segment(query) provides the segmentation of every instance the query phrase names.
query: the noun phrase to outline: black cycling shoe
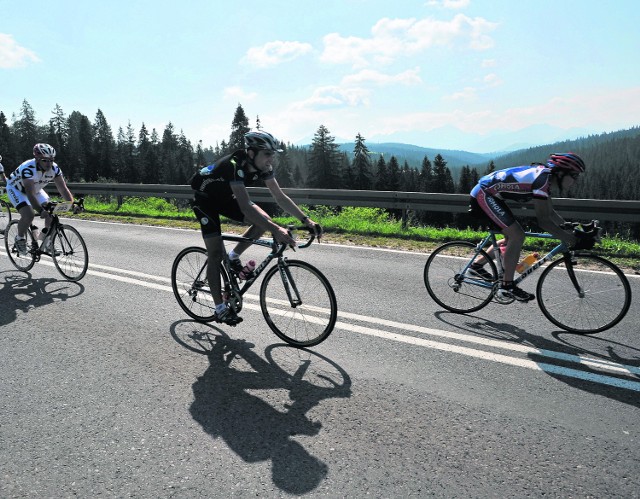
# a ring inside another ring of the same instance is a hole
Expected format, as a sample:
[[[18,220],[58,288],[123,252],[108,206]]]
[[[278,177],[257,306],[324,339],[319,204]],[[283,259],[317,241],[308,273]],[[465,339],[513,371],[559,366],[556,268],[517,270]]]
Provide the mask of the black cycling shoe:
[[[220,313],[216,312],[214,314],[214,320],[219,323],[223,323],[230,326],[235,326],[244,320],[236,314],[231,308],[227,307],[224,311]]]
[[[523,302],[527,302],[533,300],[535,296],[514,285],[506,287],[501,285],[497,292],[501,297],[511,297],[518,301]]]

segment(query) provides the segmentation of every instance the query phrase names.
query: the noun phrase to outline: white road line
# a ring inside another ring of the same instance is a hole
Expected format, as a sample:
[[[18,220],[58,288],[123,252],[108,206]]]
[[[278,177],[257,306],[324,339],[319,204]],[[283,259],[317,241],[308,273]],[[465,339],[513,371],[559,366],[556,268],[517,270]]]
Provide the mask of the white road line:
[[[396,329],[426,336],[447,339],[522,354],[539,356],[587,366],[593,369],[614,372],[621,375],[640,376],[640,368],[607,360],[537,348],[529,345],[517,344],[486,338],[481,338],[465,334],[441,330],[345,312],[338,312],[339,319],[335,327],[341,330],[419,346],[513,366],[521,367],[593,382],[606,385],[640,392],[640,382],[565,367],[507,355],[423,338],[384,330],[380,327]],[[90,264],[87,274],[162,291],[172,292],[169,278],[150,275],[144,273],[95,264]],[[346,320],[375,324],[376,329],[343,321]],[[251,310],[260,311],[259,305],[246,302],[244,307]],[[247,294],[243,297],[247,300],[258,302],[258,295]],[[40,264],[54,266],[51,261],[41,259]]]

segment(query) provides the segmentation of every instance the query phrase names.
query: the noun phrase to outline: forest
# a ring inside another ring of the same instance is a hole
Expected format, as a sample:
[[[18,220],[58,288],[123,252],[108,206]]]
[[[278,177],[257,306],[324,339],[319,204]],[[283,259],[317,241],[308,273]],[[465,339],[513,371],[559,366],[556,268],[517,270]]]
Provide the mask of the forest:
[[[276,170],[279,183],[284,187],[453,193],[468,193],[482,175],[494,170],[543,160],[549,152],[573,151],[581,155],[589,167],[586,173],[568,195],[576,198],[626,200],[640,200],[640,127],[530,148],[499,155],[482,165],[468,165],[451,170],[443,156],[424,157],[420,164],[401,163],[395,158],[369,152],[365,137],[356,132],[351,153],[344,152],[326,127],[320,124],[309,147],[283,143]],[[4,110],[0,110],[0,153],[7,174],[24,161],[31,158],[33,145],[38,142],[46,142],[54,146],[57,152],[56,160],[69,182],[102,182],[168,184],[186,184],[196,169],[231,151],[243,147],[243,134],[252,129],[261,129],[259,116],[252,127],[242,106],[238,104],[231,122],[229,137],[214,146],[194,143],[170,123],[160,132],[146,127],[143,122],[137,132],[130,122],[124,130],[120,127],[115,134],[102,111],[98,109],[93,121],[76,110],[67,115],[59,105],[55,106],[46,122],[39,121],[31,105],[24,99],[21,109],[8,121]]]

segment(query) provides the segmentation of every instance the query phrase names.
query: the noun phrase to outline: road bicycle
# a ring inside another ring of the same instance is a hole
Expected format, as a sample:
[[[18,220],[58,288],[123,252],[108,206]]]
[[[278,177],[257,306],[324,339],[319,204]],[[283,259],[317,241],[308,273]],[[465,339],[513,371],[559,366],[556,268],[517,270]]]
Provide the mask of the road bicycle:
[[[271,239],[253,239],[231,234],[222,234],[224,248],[223,259],[220,266],[221,286],[223,298],[237,315],[242,310],[244,297],[262,273],[266,271],[259,290],[259,302],[262,313],[271,330],[280,338],[291,345],[298,347],[314,346],[325,340],[332,333],[337,317],[337,301],[331,285],[326,277],[314,266],[304,261],[287,258],[284,253],[288,246]],[[171,277],[173,292],[181,308],[191,317],[202,322],[213,322],[215,309],[207,279],[207,251],[200,247],[187,247],[178,254],[173,263]],[[227,248],[238,243],[248,243],[255,247],[271,249],[263,261],[257,265],[247,280],[241,281],[231,267]],[[307,240],[296,248],[301,249],[309,247],[316,237],[310,230]],[[309,228],[305,227],[289,227],[290,232]],[[273,259],[277,264],[266,270]]]
[[[589,251],[573,251],[561,242],[545,255],[538,259],[513,281],[517,286],[548,262],[537,283],[536,296],[539,307],[547,319],[557,326],[572,333],[591,334],[607,330],[621,321],[628,311],[631,303],[631,288],[625,275],[615,264]],[[510,304],[514,299],[504,300],[495,295],[503,274],[502,261],[494,230],[490,232],[478,245],[463,241],[455,241],[444,244],[433,251],[426,262],[424,270],[424,280],[427,291],[434,301],[449,311],[457,313],[470,313],[481,309],[493,301],[503,304]],[[484,279],[470,273],[470,267],[475,261],[486,262],[484,269],[491,274],[491,279]],[[553,235],[545,233],[525,232],[527,237],[554,239]],[[600,228],[594,220],[593,231],[594,239],[599,239]],[[491,259],[485,249],[492,246],[494,255]]]
[[[2,199],[0,199],[0,236],[4,234],[7,227],[11,221],[11,213],[10,204]],[[6,192],[4,187],[0,187],[0,196]]]
[[[80,281],[85,275],[88,268],[88,253],[86,245],[82,237],[74,227],[60,222],[58,214],[73,210],[74,212],[81,211],[85,200],[81,197],[78,201],[61,203],[49,202],[46,208],[53,218],[50,228],[43,241],[39,243],[32,230],[37,229],[33,226],[27,230],[27,253],[18,252],[15,242],[15,238],[18,234],[18,220],[13,220],[7,227],[5,234],[5,247],[10,260],[17,269],[23,271],[28,271],[45,255],[51,257],[56,268],[64,278],[70,281]]]

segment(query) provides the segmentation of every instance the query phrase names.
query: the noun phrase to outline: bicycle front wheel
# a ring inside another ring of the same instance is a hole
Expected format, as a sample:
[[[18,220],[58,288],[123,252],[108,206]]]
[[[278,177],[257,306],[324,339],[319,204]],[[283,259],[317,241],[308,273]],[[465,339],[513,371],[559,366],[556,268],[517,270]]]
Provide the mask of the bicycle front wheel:
[[[27,272],[35,265],[35,255],[31,248],[28,248],[28,253],[24,254],[20,254],[17,249],[15,243],[15,238],[18,234],[18,221],[14,219],[7,227],[5,231],[5,248],[8,256],[13,265],[19,270]],[[27,243],[34,240],[33,239],[30,229],[27,229]]]
[[[291,345],[298,347],[308,347],[316,345],[325,340],[332,332],[337,318],[337,303],[334,291],[326,277],[315,267],[303,261],[288,260],[271,268],[264,277],[260,290],[260,302],[263,315],[268,325],[277,336]]]
[[[549,265],[541,275],[537,285],[537,301],[542,312],[553,324],[567,331],[582,334],[593,334],[609,329],[622,320],[628,311],[631,303],[631,289],[627,278],[617,266],[602,257],[588,254],[575,254],[570,257],[570,263],[564,258],[557,260]]]
[[[459,241],[453,241],[440,246],[431,253],[425,265],[424,272],[424,283],[429,294],[434,301],[447,310],[457,313],[468,313],[476,311],[486,306],[493,298],[493,284],[497,279],[497,273],[495,265],[484,250],[477,251],[476,245],[469,242]],[[475,261],[484,258],[487,262],[484,267],[492,276],[492,280],[488,281],[481,278],[468,275],[463,275],[462,271],[475,257]]]
[[[89,259],[86,245],[82,237],[74,227],[62,223],[58,228],[53,241],[53,251],[51,255],[55,266],[62,276],[71,281],[80,281],[85,275],[88,268]]]
[[[171,277],[172,288],[175,297],[182,309],[191,317],[199,321],[208,322],[214,320],[215,306],[211,294],[207,277],[207,253],[204,248],[196,247],[189,247],[182,250],[175,259],[172,266]]]
[[[5,234],[6,229],[11,221],[11,213],[9,205],[5,202],[0,200],[0,235]]]

